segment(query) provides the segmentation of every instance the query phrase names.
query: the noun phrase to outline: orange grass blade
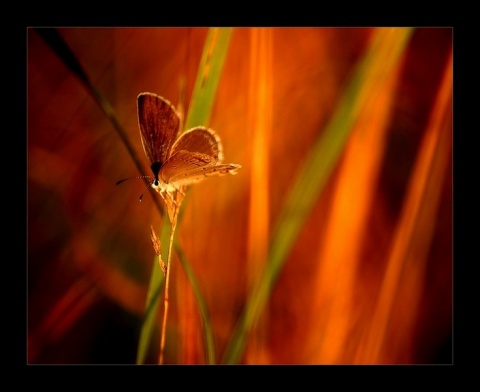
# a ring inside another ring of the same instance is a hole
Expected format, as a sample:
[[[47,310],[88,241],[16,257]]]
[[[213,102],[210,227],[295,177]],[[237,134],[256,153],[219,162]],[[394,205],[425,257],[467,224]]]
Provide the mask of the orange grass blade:
[[[269,224],[269,170],[268,166],[272,129],[272,103],[273,87],[272,83],[273,39],[273,32],[271,28],[253,28],[250,33],[251,41],[249,96],[249,125],[252,149],[251,156],[250,198],[247,261],[250,287],[254,285],[257,278],[260,274],[268,257],[268,247],[270,231]],[[267,325],[268,321],[265,314],[256,329],[246,355],[249,363],[269,363],[265,356],[268,351],[263,347],[268,340],[264,336],[267,332]]]
[[[381,287],[378,300],[366,338],[357,350],[356,363],[390,363],[396,359],[394,354],[387,352],[387,336],[391,330],[392,324],[398,324],[399,335],[396,335],[397,344],[407,344],[411,322],[403,317],[393,322],[395,310],[402,301],[410,307],[416,307],[419,296],[429,248],[434,229],[436,212],[442,190],[442,184],[451,152],[453,67],[453,58],[451,53],[445,70],[441,86],[438,93],[411,178],[393,241],[384,278]],[[415,312],[408,313],[416,316]]]
[[[348,349],[354,340],[351,334],[358,316],[358,299],[356,295],[356,278],[360,254],[362,249],[364,233],[368,233],[368,214],[374,200],[376,185],[381,167],[392,106],[396,91],[396,84],[400,67],[398,62],[391,73],[379,73],[368,80],[363,91],[364,106],[354,126],[344,154],[332,198],[333,202],[325,226],[325,232],[319,240],[324,244],[319,251],[317,262],[319,266],[316,276],[315,290],[312,294],[312,319],[308,342],[309,357],[313,363],[348,363],[351,356]],[[392,35],[392,46],[397,42],[397,35]],[[317,330],[323,331],[320,335]]]

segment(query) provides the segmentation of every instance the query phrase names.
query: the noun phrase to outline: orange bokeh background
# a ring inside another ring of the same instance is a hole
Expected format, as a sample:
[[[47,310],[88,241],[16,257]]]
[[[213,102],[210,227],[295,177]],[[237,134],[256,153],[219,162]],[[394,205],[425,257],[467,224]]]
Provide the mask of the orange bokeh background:
[[[247,343],[241,364],[407,364],[452,362],[452,174],[451,73],[452,28],[419,28],[414,31],[396,75],[379,86],[379,94],[360,118],[329,181],[308,217]],[[138,203],[144,184],[133,180],[115,187],[116,180],[139,174],[111,123],[77,77],[48,46],[35,29],[28,29],[27,97],[28,131],[28,327],[27,358],[29,364],[58,363],[134,363],[150,275],[155,255],[150,238],[150,226],[159,229],[163,220],[149,193]],[[268,253],[269,239],[288,192],[314,140],[323,132],[376,28],[234,28],[209,125],[222,138],[225,161],[243,165],[236,176],[212,177],[191,187],[181,224],[176,234],[199,282],[211,318],[218,359],[225,350],[252,285],[260,275]],[[136,115],[136,96],[150,90],[179,105],[183,86],[187,111],[208,28],[61,28],[57,30],[78,59],[93,84],[107,98],[147,174],[149,166],[142,149]],[[173,257],[167,363],[198,364],[205,363],[201,322],[193,293],[179,262]],[[405,244],[403,230],[409,229],[414,242]]]

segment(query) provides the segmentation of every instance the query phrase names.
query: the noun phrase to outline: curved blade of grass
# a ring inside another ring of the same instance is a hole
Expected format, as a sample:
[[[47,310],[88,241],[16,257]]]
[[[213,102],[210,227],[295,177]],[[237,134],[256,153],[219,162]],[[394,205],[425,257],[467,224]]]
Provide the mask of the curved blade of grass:
[[[230,364],[237,363],[241,359],[250,331],[264,308],[278,276],[284,265],[285,261],[297,238],[309,213],[310,213],[340,157],[348,137],[362,108],[363,104],[370,94],[376,94],[372,87],[375,82],[388,76],[399,62],[413,30],[409,28],[392,29],[381,28],[374,30],[370,46],[356,68],[351,81],[338,105],[336,110],[325,130],[314,144],[301,169],[287,198],[279,217],[271,239],[271,246],[265,268],[258,282],[253,288],[221,362]]]
[[[35,30],[65,64],[80,80],[88,92],[96,101],[107,116],[126,147],[139,172],[144,175],[140,161],[128,139],[124,130],[121,126],[112,107],[107,100],[91,82],[81,64],[56,29],[44,28],[36,28]],[[143,363],[144,361],[155,324],[155,311],[158,306],[159,294],[163,286],[164,280],[163,273],[160,268],[158,262],[154,261],[146,304],[146,308],[139,340],[137,355],[137,363]],[[161,215],[164,209],[157,197],[152,198]],[[164,241],[164,237],[163,233],[166,232],[168,237],[168,231],[162,230],[162,241]],[[154,190],[149,188],[150,193]]]
[[[120,124],[112,107],[108,101],[93,84],[79,61],[66,43],[56,29],[44,28],[36,28],[35,30],[65,64],[80,80],[88,92],[95,100],[107,116],[126,147],[139,172],[144,175],[140,161]],[[151,311],[158,306],[159,294],[164,282],[163,273],[159,267],[158,262],[154,262],[151,279],[147,296],[146,308],[139,341],[139,348],[137,352],[137,362],[143,362],[146,355],[148,346],[155,323],[155,312]],[[157,197],[153,197],[153,200],[160,213],[163,214],[163,207]],[[151,188],[148,189],[153,192]]]
[[[72,71],[80,80],[87,91],[94,99],[109,119],[118,135],[122,141],[141,175],[145,175],[139,159],[126,135],[125,131],[120,124],[113,108],[105,97],[95,86],[91,81],[78,59],[56,29],[52,28],[35,28],[35,30],[53,51],[64,63],[66,67]],[[156,192],[149,186],[149,191],[153,197],[152,198],[157,208],[162,215],[163,207],[158,198],[154,196]]]
[[[209,121],[214,99],[228,49],[232,28],[211,28],[208,33],[201,59],[184,129],[189,129],[197,125],[207,125]],[[137,363],[143,363],[155,328],[154,317],[158,309],[160,288],[164,285],[164,278],[158,263],[154,262],[153,270],[150,282],[146,308],[148,312],[145,316],[138,348]],[[206,354],[208,363],[215,363],[215,356],[212,329],[203,297],[193,272],[178,244],[176,243],[175,249],[179,255],[183,267],[194,292],[204,327],[204,340],[206,344]],[[170,228],[169,220],[165,212],[163,221],[161,239],[162,244],[168,244],[168,235]],[[183,211],[187,200],[183,200],[181,211]],[[177,219],[180,223],[181,216]],[[167,255],[162,256],[167,260]]]

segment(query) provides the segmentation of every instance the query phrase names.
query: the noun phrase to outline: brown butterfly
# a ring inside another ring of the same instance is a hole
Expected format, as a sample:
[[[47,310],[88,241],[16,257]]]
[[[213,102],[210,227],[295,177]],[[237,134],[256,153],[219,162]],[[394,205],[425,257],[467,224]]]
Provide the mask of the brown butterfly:
[[[177,138],[180,125],[180,117],[173,105],[167,100],[153,93],[146,92],[139,94],[137,99],[138,111],[138,118],[141,140],[146,157],[150,160],[153,176],[143,176],[150,179],[149,186],[153,187],[162,197],[167,204],[175,203],[179,191],[182,195],[186,186],[200,181],[207,177],[228,174],[235,174],[241,166],[237,164],[222,164],[223,156],[222,145],[219,136],[212,130],[201,126],[195,127],[183,133]],[[118,184],[126,180],[124,179],[117,182]]]

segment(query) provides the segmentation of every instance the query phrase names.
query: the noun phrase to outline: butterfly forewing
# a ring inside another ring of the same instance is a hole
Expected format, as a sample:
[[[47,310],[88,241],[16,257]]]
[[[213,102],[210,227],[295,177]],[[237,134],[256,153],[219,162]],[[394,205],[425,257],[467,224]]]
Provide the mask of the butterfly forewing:
[[[214,131],[203,127],[196,127],[182,134],[175,143],[172,149],[171,155],[178,151],[184,150],[192,152],[204,154],[210,156],[215,162],[219,162],[223,160],[223,153],[220,139]]]
[[[147,158],[153,163],[158,161],[161,165],[168,159],[179,129],[180,121],[180,117],[172,105],[168,101],[157,95],[152,93],[141,93],[138,97],[137,101],[138,107],[138,118],[142,144]]]

